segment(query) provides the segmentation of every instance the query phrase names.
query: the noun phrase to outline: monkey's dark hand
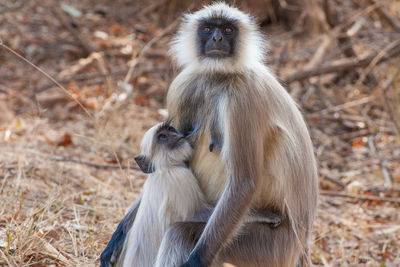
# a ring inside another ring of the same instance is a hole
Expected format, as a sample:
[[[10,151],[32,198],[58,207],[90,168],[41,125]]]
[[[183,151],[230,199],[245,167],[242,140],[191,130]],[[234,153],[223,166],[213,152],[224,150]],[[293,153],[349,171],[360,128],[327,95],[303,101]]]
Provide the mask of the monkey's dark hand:
[[[203,264],[200,260],[201,259],[196,258],[191,256],[192,257],[189,257],[188,261],[182,265],[180,266],[183,267],[205,267],[207,266]]]
[[[212,152],[215,147],[219,153],[220,152],[222,148],[221,144],[215,140],[211,140],[211,142],[209,146],[209,151]]]

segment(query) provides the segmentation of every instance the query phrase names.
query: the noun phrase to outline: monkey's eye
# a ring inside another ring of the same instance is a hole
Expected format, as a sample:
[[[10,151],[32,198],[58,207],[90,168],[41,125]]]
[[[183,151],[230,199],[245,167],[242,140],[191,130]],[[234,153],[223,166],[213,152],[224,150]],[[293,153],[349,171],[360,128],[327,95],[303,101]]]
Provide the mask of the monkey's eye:
[[[208,33],[211,31],[210,27],[204,27],[203,30],[203,32]]]
[[[233,32],[233,28],[229,27],[225,27],[224,31],[227,33],[232,33]]]
[[[171,127],[168,127],[168,131],[171,132],[176,133],[177,132],[175,128]]]
[[[166,134],[159,134],[157,138],[158,138],[159,141],[166,141],[168,138]]]

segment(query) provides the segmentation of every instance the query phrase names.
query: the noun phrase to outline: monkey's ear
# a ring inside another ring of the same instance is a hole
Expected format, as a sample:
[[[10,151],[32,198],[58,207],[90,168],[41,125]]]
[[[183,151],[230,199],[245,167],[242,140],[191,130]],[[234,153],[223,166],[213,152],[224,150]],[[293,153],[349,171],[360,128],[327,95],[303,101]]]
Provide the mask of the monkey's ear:
[[[151,165],[152,165],[149,159],[149,158],[142,154],[138,154],[140,155],[136,155],[134,158],[136,162],[140,168],[144,173],[152,173],[154,170]]]

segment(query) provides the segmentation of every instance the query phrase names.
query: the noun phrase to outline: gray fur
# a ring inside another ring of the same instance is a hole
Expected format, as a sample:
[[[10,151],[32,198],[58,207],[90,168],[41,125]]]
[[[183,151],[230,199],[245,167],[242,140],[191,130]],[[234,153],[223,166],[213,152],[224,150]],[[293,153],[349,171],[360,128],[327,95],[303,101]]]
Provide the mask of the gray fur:
[[[173,225],[164,237],[158,256],[159,266],[179,266],[189,259],[187,266],[218,266],[222,262],[229,262],[239,266],[295,266],[303,255],[304,261],[311,265],[308,255],[309,242],[317,203],[317,173],[311,140],[303,118],[294,101],[263,63],[263,39],[250,17],[237,9],[222,3],[217,3],[187,16],[173,44],[172,53],[182,70],[172,83],[168,93],[168,108],[171,121],[179,130],[187,132],[195,128],[199,128],[194,144],[194,155],[190,162],[190,167],[198,181],[207,201],[216,207],[207,223],[191,222],[181,222]],[[213,59],[198,57],[193,32],[196,32],[199,22],[215,16],[230,19],[236,17],[239,30],[238,43],[235,57],[223,59]],[[275,229],[256,223],[243,224],[251,209],[276,210],[288,219]],[[221,132],[222,147],[220,153],[209,153],[209,147],[216,129]]]
[[[189,169],[185,166],[184,162],[190,158],[192,153],[192,149],[188,141],[182,141],[182,144],[174,149],[166,149],[170,147],[157,144],[156,137],[159,128],[164,124],[160,123],[150,129],[145,135],[142,142],[142,154],[149,158],[150,162],[154,167],[154,172],[150,174],[145,183],[143,188],[141,202],[137,212],[135,221],[130,229],[119,260],[116,266],[129,266],[148,267],[153,266],[156,258],[158,249],[164,234],[170,226],[177,221],[184,221],[192,218],[195,214],[207,209],[207,205],[199,188],[197,181]]]
[[[143,187],[139,208],[135,208],[136,218],[133,223],[129,221],[130,229],[118,259],[112,259],[111,263],[115,261],[117,266],[131,267],[163,266],[155,263],[158,250],[164,235],[171,225],[179,221],[193,221],[203,222],[207,221],[213,211],[204,198],[197,181],[190,170],[186,167],[185,163],[192,156],[192,149],[188,140],[182,139],[183,135],[179,133],[171,133],[164,130],[166,123],[159,123],[146,132],[142,142],[142,157],[146,157],[154,168],[154,172],[149,175]],[[253,210],[245,222],[255,222],[277,228],[282,219],[280,215],[272,212]],[[168,142],[161,144],[156,140],[159,133],[167,133],[172,140],[173,146]],[[124,218],[129,218],[132,211]]]

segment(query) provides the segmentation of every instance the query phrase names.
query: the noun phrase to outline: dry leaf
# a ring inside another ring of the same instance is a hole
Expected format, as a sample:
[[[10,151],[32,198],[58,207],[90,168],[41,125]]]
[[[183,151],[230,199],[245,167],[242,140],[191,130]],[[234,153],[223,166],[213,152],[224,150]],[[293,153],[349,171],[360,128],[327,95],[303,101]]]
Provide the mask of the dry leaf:
[[[73,145],[73,143],[71,135],[69,133],[65,133],[62,137],[57,143],[57,146],[61,146],[65,147],[68,146]]]

